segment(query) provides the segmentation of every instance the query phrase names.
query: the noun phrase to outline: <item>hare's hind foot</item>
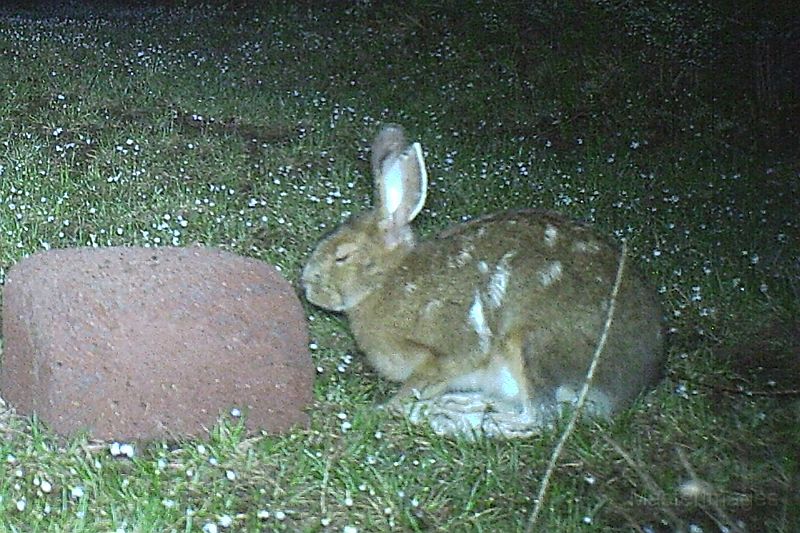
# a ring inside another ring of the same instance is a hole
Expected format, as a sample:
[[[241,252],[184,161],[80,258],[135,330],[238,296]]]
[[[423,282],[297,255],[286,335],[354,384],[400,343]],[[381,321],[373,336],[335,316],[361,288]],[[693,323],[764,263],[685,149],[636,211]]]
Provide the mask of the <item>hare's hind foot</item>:
[[[583,409],[583,412],[590,417],[594,417],[604,419],[610,418],[614,407],[614,403],[610,397],[597,387],[592,387],[588,391]],[[555,399],[558,416],[562,416],[566,410],[574,409],[578,401],[578,398],[581,392],[581,387],[574,387],[567,385],[562,385],[555,389]]]

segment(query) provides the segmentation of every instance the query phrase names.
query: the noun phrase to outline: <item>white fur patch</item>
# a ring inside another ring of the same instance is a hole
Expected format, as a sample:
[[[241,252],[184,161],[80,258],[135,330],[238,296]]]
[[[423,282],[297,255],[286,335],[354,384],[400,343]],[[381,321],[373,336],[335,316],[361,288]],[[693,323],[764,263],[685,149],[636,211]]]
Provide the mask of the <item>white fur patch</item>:
[[[547,265],[544,269],[539,272],[539,279],[542,285],[546,287],[559,280],[562,274],[562,264],[558,261],[553,261]]]
[[[556,227],[548,223],[544,232],[544,240],[545,244],[549,247],[553,247],[557,241],[558,235],[558,231]]]
[[[515,254],[513,251],[505,254],[497,265],[488,285],[488,295],[490,306],[494,308],[499,308],[503,301],[507,288],[511,272],[509,261]]]
[[[593,254],[599,252],[600,246],[595,242],[590,242],[582,241],[578,240],[573,243],[572,248],[572,252],[582,253],[586,253]]]
[[[557,403],[575,404],[577,400],[577,391],[573,388],[567,385],[561,385],[556,389],[555,394],[555,398]]]
[[[477,290],[475,293],[474,300],[469,312],[469,319],[470,323],[478,335],[480,348],[483,353],[488,353],[489,351],[492,333],[484,315],[483,306],[480,295]]]
[[[610,417],[612,410],[612,402],[608,395],[601,391],[595,388],[590,388],[586,398],[585,411],[592,416]],[[557,404],[567,404],[571,406],[576,405],[580,390],[567,385],[560,385],[555,392],[555,396]]]
[[[497,372],[495,379],[498,389],[503,396],[507,398],[515,398],[519,396],[520,392],[520,386],[510,369],[504,364]]]
[[[435,299],[425,305],[423,309],[423,315],[430,315],[443,305],[441,300]]]
[[[474,244],[468,243],[454,256],[448,257],[448,268],[461,268],[463,267],[472,260],[472,253],[475,248]]]
[[[485,396],[487,400],[518,400],[522,388],[506,363],[495,360],[484,367],[451,379],[448,383],[448,388],[452,391],[479,393]]]

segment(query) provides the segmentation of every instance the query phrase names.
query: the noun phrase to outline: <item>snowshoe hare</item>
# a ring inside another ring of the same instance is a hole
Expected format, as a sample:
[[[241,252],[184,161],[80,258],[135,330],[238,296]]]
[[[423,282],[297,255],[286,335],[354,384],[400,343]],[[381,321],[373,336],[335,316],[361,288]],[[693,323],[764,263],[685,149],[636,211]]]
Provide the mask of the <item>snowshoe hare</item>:
[[[401,410],[415,424],[427,419],[437,433],[459,435],[528,436],[553,421],[563,406],[576,400],[604,325],[620,258],[620,247],[583,225],[547,211],[524,210],[496,213],[455,226],[426,241],[418,243],[410,224],[424,206],[427,190],[427,175],[419,142],[409,145],[400,126],[385,126],[374,140],[371,157],[375,188],[375,209],[345,223],[318,243],[301,274],[307,300],[323,308],[346,313],[356,341],[373,367],[385,378],[404,383],[390,405]],[[658,379],[663,362],[661,313],[653,289],[628,267],[620,287],[612,327],[588,397],[587,412],[607,418]]]

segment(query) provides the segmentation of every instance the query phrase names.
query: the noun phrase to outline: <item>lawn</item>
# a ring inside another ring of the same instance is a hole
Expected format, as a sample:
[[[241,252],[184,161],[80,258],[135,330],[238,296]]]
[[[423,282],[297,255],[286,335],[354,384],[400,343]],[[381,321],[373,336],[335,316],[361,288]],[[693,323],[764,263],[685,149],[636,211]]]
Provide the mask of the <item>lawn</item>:
[[[597,0],[432,2],[415,0],[401,4],[356,0],[348,2],[111,3],[3,3],[0,13],[0,280],[14,263],[37,250],[81,246],[215,246],[275,264],[295,284],[306,256],[321,235],[372,203],[368,145],[381,123],[400,122],[425,149],[432,189],[416,226],[423,236],[482,213],[521,206],[553,209],[627,241],[632,267],[641,269],[658,289],[666,315],[668,362],[663,382],[612,423],[579,423],[558,462],[535,531],[796,531],[800,526],[800,318],[800,150],[797,127],[800,122],[800,26],[780,4],[707,2]],[[525,528],[548,461],[563,428],[525,440],[453,440],[374,410],[396,386],[379,378],[363,361],[342,317],[306,304],[317,375],[311,427],[281,437],[244,434],[235,420],[222,420],[207,439],[137,445],[131,458],[87,437],[59,438],[40,423],[5,410],[0,420],[0,525],[2,531],[517,531]]]

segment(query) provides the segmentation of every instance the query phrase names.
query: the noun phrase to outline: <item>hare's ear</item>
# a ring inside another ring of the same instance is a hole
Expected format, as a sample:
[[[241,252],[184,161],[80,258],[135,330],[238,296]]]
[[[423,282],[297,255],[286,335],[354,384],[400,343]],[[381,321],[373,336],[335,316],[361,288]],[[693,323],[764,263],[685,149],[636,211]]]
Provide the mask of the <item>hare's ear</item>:
[[[390,155],[382,161],[380,171],[375,177],[376,193],[384,231],[385,244],[389,248],[393,248],[402,242],[413,243],[413,234],[409,225],[422,209],[427,195],[427,173],[420,143],[414,143],[400,153]]]
[[[402,126],[390,124],[383,127],[376,136],[371,147],[371,162],[373,175],[377,183],[385,172],[392,160],[398,156],[406,149],[407,145],[405,134]]]

